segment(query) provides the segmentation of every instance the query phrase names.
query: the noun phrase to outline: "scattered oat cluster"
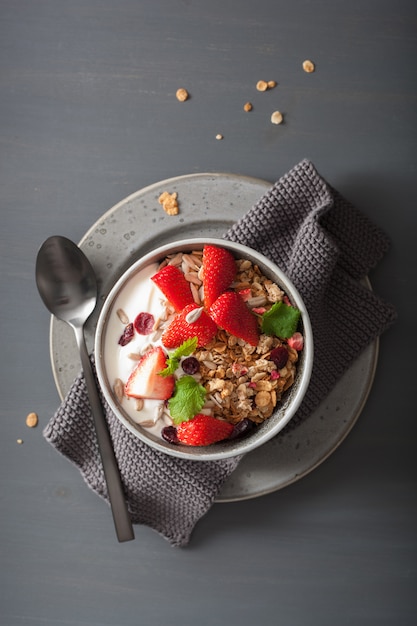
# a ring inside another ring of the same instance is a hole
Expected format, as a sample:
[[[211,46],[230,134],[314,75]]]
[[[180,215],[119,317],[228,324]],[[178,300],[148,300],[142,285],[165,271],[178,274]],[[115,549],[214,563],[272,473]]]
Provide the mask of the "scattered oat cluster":
[[[256,87],[257,90],[262,92],[275,88],[277,84],[276,81],[272,80],[268,81],[261,80],[257,82]]]
[[[256,91],[263,92],[273,89],[277,86],[277,82],[274,80],[259,80],[256,84]],[[189,99],[190,96],[188,91],[184,88],[179,88],[176,92],[177,101],[184,102]],[[283,114],[279,111],[274,111],[271,115],[271,123],[277,125],[282,124],[284,120]],[[311,60],[307,59],[303,61],[302,66],[305,73],[313,73],[315,70],[315,64]],[[253,110],[253,104],[248,100],[243,106],[244,112],[249,112]],[[215,137],[217,140],[221,140],[225,137],[221,133],[217,133]],[[178,213],[171,213],[167,211],[168,214],[174,215]]]
[[[261,92],[265,92],[266,91],[274,88],[277,86],[277,82],[273,80],[266,81],[264,80],[259,80],[256,85],[256,89]],[[282,112],[276,111],[271,114],[271,122],[274,124],[281,124],[283,121],[283,117]],[[248,102],[244,107],[244,110],[249,111],[252,109],[252,105]],[[250,108],[246,108],[249,103]]]
[[[177,215],[179,212],[179,208],[177,195],[176,191],[171,194],[166,191],[159,196],[158,201],[162,206],[165,212],[169,215]]]

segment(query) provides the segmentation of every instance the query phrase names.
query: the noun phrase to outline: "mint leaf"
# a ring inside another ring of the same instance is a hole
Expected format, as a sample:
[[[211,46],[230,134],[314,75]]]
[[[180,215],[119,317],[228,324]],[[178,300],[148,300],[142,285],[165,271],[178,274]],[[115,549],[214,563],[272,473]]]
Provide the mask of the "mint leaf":
[[[274,335],[281,338],[289,338],[296,332],[298,323],[302,313],[296,308],[281,301],[273,304],[270,310],[265,312],[262,317],[262,321],[261,330],[263,334]]]
[[[160,375],[165,377],[174,373],[178,367],[181,358],[191,355],[195,351],[197,347],[198,341],[197,337],[193,337],[186,340],[173,352],[169,355],[166,364],[166,368],[159,372]]]
[[[191,375],[187,375],[178,379],[176,382],[173,395],[168,402],[170,413],[174,423],[178,424],[184,421],[188,421],[198,413],[203,406],[205,401],[206,391],[203,386],[198,383]]]

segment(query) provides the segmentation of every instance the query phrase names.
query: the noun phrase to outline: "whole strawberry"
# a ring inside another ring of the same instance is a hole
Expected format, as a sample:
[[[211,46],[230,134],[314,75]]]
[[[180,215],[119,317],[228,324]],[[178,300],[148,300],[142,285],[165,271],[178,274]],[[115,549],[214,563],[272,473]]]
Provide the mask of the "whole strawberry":
[[[231,253],[226,249],[211,245],[205,245],[203,251],[203,274],[204,302],[206,309],[210,307],[220,294],[230,287],[235,278],[237,270],[235,259]]]
[[[216,323],[220,327],[239,338],[254,346],[258,345],[260,333],[258,322],[256,317],[250,310],[240,295],[232,291],[221,294],[211,306],[209,313],[211,317]]]
[[[182,422],[177,428],[176,435],[178,442],[192,446],[206,446],[224,440],[230,436],[234,428],[232,424],[216,418],[210,415],[202,414],[198,414],[190,420]]]

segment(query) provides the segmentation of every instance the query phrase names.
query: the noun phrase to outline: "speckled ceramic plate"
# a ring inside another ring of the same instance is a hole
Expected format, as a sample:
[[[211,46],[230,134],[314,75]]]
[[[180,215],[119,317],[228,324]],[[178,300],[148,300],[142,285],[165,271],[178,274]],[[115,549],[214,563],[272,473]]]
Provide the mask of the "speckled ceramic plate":
[[[89,351],[93,349],[95,327],[100,309],[111,288],[124,271],[135,261],[155,247],[187,237],[221,237],[234,222],[245,214],[270,187],[270,182],[228,174],[192,174],[158,182],[131,195],[104,214],[102,218],[91,227],[79,244],[90,260],[96,272],[99,291],[99,302],[86,327],[86,341]],[[227,502],[257,497],[284,487],[306,475],[327,458],[345,438],[359,417],[372,385],[378,354],[377,340],[359,358],[313,415],[295,429],[277,437],[260,448],[246,455],[223,487],[216,501]],[[50,329],[51,362],[57,388],[61,398],[65,396],[81,367],[73,333],[68,325],[52,317]],[[175,217],[166,215],[157,199],[163,191],[177,192],[181,212]]]

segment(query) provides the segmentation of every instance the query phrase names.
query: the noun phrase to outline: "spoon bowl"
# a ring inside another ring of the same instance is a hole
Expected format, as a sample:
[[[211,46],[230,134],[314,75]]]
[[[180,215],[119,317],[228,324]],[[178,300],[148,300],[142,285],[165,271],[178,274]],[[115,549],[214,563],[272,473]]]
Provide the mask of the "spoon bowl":
[[[118,467],[100,400],[84,337],[84,325],[94,310],[97,300],[97,284],[94,271],[88,259],[76,244],[63,236],[52,236],[45,241],[39,250],[36,261],[36,282],[41,297],[48,310],[59,319],[69,324],[74,330],[90,403],[111,507],[118,541],[127,541],[134,538],[132,524],[128,512]]]
[[[94,271],[88,259],[74,243],[64,237],[53,236],[46,240],[40,249],[37,257],[36,270],[36,279],[38,290],[45,305],[52,314],[73,326],[82,326],[92,313],[96,305],[97,297],[97,284]]]

